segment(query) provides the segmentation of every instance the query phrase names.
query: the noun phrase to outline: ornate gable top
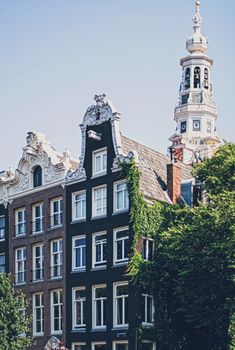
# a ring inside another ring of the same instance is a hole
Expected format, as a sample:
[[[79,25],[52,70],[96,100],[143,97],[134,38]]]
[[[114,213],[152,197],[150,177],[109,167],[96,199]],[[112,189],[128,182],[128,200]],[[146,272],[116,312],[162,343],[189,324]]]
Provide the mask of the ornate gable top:
[[[114,118],[121,115],[120,114],[110,100],[106,99],[106,95],[105,94],[101,94],[99,95],[95,95],[94,99],[96,103],[96,104],[89,107],[88,108],[83,119],[83,123],[80,125],[85,127],[87,126],[98,125],[110,120],[116,119]]]

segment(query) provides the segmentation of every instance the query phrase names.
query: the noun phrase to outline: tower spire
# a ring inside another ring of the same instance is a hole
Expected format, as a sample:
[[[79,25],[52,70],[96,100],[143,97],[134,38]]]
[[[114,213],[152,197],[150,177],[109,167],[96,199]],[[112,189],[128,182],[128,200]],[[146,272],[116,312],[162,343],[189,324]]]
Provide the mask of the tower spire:
[[[200,14],[200,8],[201,2],[198,0],[196,1],[195,2],[196,10],[196,14],[194,15],[193,20],[194,26],[193,26],[195,34],[196,33],[201,33],[202,18]]]

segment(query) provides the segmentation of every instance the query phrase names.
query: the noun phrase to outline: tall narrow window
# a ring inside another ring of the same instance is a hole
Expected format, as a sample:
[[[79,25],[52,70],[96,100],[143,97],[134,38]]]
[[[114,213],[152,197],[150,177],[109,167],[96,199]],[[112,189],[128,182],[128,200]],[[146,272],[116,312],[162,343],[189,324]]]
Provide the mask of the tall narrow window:
[[[38,281],[43,280],[44,276],[44,247],[41,243],[40,245],[34,246],[33,249],[33,281]]]
[[[33,296],[33,335],[36,336],[42,336],[44,333],[44,294],[42,293],[35,293]]]
[[[50,224],[51,222],[51,227],[54,227],[62,225],[62,198],[56,198],[50,201],[52,202],[50,204],[51,208],[51,217]]]
[[[5,254],[0,254],[0,273],[5,273],[6,272],[5,259]]]
[[[185,72],[185,90],[191,89],[190,88],[190,80],[191,76],[190,72],[191,74],[190,68],[187,68]]]
[[[123,228],[125,229],[119,229],[114,232],[114,264],[118,264],[127,262],[128,260],[129,239],[129,232],[127,228]]]
[[[108,350],[106,343],[107,342],[95,342],[97,343],[92,343],[92,350]]]
[[[32,211],[33,215],[32,230],[33,233],[39,233],[43,231],[43,225],[44,221],[43,214],[43,203],[38,203],[34,205],[33,204]]]
[[[99,233],[93,235],[93,267],[97,267],[106,265],[107,260],[107,237],[106,233]]]
[[[106,148],[101,150],[95,151],[93,153],[93,176],[102,175],[106,174],[107,170],[107,150]]]
[[[72,255],[73,263],[73,270],[80,270],[84,271],[86,267],[86,240],[85,236],[81,236],[73,238],[73,257]]]
[[[194,88],[200,88],[201,86],[201,76],[200,78],[201,71],[200,67],[195,67],[194,72]]]
[[[5,239],[5,216],[0,216],[0,241]]]
[[[114,186],[114,211],[116,212],[121,211],[128,210],[129,206],[129,198],[128,194],[127,185],[125,181],[120,181],[122,182],[115,183]]]
[[[21,284],[26,282],[26,247],[22,247],[15,250],[15,283],[17,284]]]
[[[93,217],[105,216],[106,215],[107,205],[107,187],[105,186],[100,186],[102,187],[94,188],[93,189]]]
[[[113,350],[128,350],[128,342],[126,341],[117,341],[119,342],[114,342],[114,345]]]
[[[102,285],[98,286],[94,286],[93,289],[93,328],[102,328],[106,327],[106,320],[107,300],[107,296],[106,285]]]
[[[153,296],[148,294],[142,294],[142,320],[143,324],[150,325],[148,324],[153,324],[154,320],[154,305]]]
[[[72,346],[72,350],[85,350],[86,344],[87,343],[73,343]]]
[[[152,239],[148,238],[145,238],[144,236],[143,240],[143,244],[142,253],[144,260],[151,260],[153,259],[154,249],[154,241]]]
[[[205,89],[209,89],[209,72],[208,68],[205,68],[204,71],[204,87]]]
[[[15,232],[16,236],[26,235],[26,209],[24,208],[20,208],[15,211]]]
[[[142,350],[156,350],[156,343],[154,343],[150,341],[143,341],[142,344]]]
[[[36,166],[34,169],[33,174],[33,187],[37,187],[42,186],[42,168],[40,166]]]
[[[80,288],[75,288],[73,291],[73,307],[72,311],[73,315],[73,329],[77,329],[82,328],[86,326],[85,308],[86,302],[86,292],[85,287],[78,287]]]
[[[62,253],[62,239],[58,239],[51,242],[51,278],[57,278],[62,276]]]
[[[115,283],[114,286],[114,326],[119,327],[127,327],[128,325],[128,284],[127,282],[123,282],[121,283]]]
[[[51,291],[51,333],[54,334],[61,334],[62,332],[62,305],[63,307],[62,298],[62,290],[53,290],[55,291]]]
[[[81,192],[74,193],[72,196],[72,219],[73,221],[80,220],[85,220],[86,218],[86,191],[79,191]]]

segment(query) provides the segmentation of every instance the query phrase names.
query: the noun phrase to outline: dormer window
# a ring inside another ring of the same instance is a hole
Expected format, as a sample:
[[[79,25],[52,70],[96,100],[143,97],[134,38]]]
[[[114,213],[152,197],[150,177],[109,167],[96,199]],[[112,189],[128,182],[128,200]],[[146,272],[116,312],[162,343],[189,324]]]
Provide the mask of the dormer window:
[[[36,187],[42,186],[42,168],[40,166],[36,166],[34,169],[33,174],[33,185],[34,189]]]
[[[194,72],[194,88],[200,88],[201,86],[201,81],[200,74],[201,72],[200,67],[195,67]]]

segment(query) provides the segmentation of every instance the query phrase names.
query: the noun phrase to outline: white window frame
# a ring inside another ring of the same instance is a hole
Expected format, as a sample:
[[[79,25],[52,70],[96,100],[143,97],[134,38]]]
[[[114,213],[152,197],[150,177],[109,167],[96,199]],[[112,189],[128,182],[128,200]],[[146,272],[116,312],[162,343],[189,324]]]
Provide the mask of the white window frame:
[[[113,350],[117,350],[116,344],[117,345],[127,345],[129,349],[128,342],[127,340],[122,340],[124,341],[113,341],[113,345],[112,348]]]
[[[38,234],[43,232],[44,230],[44,220],[43,209],[44,205],[43,202],[39,202],[34,204],[33,203],[32,210],[32,234]],[[40,215],[38,216],[36,216],[36,208],[39,207],[40,209]],[[40,229],[39,230],[35,230],[37,229],[37,222],[39,222]]]
[[[114,213],[125,212],[127,212],[129,209],[129,197],[126,180],[120,180],[122,181],[114,182],[113,187],[113,203]],[[118,196],[118,192],[123,192],[122,203],[123,204],[122,208],[118,208],[117,205]],[[126,188],[120,191],[117,190],[118,185],[125,185]],[[125,201],[127,205],[125,207]],[[127,194],[127,198],[125,197]]]
[[[53,228],[62,226],[62,222],[63,206],[63,201],[62,197],[58,197],[51,199],[50,204],[50,227]],[[54,203],[55,203],[58,202],[58,211],[54,211]],[[57,221],[58,219],[58,223],[54,223]],[[57,218],[57,219],[54,218],[58,217]]]
[[[107,325],[108,324],[104,324],[104,302],[106,302],[106,313],[107,311],[107,285],[105,284],[101,284],[103,285],[96,285],[92,286],[92,302],[93,300],[92,307],[92,328],[95,329],[106,329]],[[101,325],[96,325],[96,305],[97,301],[100,301],[101,305],[102,314],[101,315]],[[96,289],[100,289],[98,288],[105,288],[106,290],[106,297],[104,297],[96,298],[95,295]],[[107,320],[107,314],[106,316],[106,322]]]
[[[72,271],[81,272],[85,271],[86,269],[86,236],[84,235],[80,235],[82,236],[77,236],[72,238]],[[82,257],[83,253],[84,255],[83,251],[84,251],[83,249],[85,249],[85,261],[85,266],[77,267],[75,266],[76,258],[76,250],[79,248],[75,248],[75,241],[79,239],[85,239],[85,245],[81,245],[81,248],[78,249],[82,250],[82,253],[80,259],[82,263],[83,258]]]
[[[143,344],[152,344],[153,346],[153,350],[156,350],[156,343],[152,341],[143,340],[142,343]]]
[[[15,284],[17,285],[21,284],[25,284],[26,282],[26,247],[24,246],[25,247],[20,247],[15,249]],[[24,258],[18,261],[17,254],[18,256],[18,251],[21,251],[21,256]],[[19,281],[19,277],[18,279],[19,274],[22,274],[23,278],[23,279],[20,283]]]
[[[150,251],[149,243],[152,242],[152,258],[154,255],[154,240],[152,238],[146,237],[142,237],[143,241],[143,249],[142,254],[145,261],[151,261],[151,259],[149,259],[149,255]],[[144,241],[146,241],[146,254],[144,254]],[[147,256],[144,256],[145,255]]]
[[[123,317],[123,321],[125,317],[125,299],[128,298],[129,298],[129,286],[128,289],[128,295],[123,296],[119,296],[117,297],[116,293],[117,287],[122,286],[128,286],[128,281],[125,281],[121,282],[117,282],[113,283],[113,324],[114,328],[128,328],[129,323],[125,323],[119,324],[117,322],[117,299],[122,298]]]
[[[127,264],[129,260],[129,257],[125,258],[124,256],[125,250],[125,242],[126,240],[129,244],[129,228],[130,227],[127,226],[123,227],[117,228],[113,230],[113,264],[118,266],[119,265],[123,264]],[[117,256],[117,242],[119,241],[123,241],[121,242],[122,246],[122,259],[118,259]],[[117,239],[117,232],[128,231],[128,235],[127,238],[123,238]]]
[[[107,232],[105,231],[101,232],[97,232],[93,234],[92,239],[92,264],[93,268],[97,269],[106,267],[107,263],[107,256],[105,261],[104,259],[104,248],[105,242],[106,240],[106,256],[107,254]],[[103,236],[101,235],[106,235],[105,240],[103,239],[101,242],[101,254],[102,260],[99,262],[97,262],[96,249],[96,245],[99,245],[97,244],[96,244],[95,240],[97,236]]]
[[[40,243],[40,244],[33,245],[33,276],[32,281],[34,282],[43,281],[44,279],[44,244]],[[36,279],[36,276],[37,270],[40,270],[40,274],[41,278],[40,279]],[[40,255],[38,256],[34,255],[36,254],[36,248],[39,247],[40,247]],[[36,261],[38,260],[40,264],[40,268],[36,268],[37,264]]]
[[[43,336],[44,334],[44,298],[44,293],[42,292],[37,292],[33,294],[33,335],[36,336]],[[37,309],[41,309],[40,314],[41,316],[39,320],[40,322],[42,331],[37,333],[36,330],[36,311]],[[38,306],[36,306],[36,295],[40,295],[40,305]]]
[[[101,176],[107,174],[107,147],[101,149],[99,149],[92,152],[92,176],[94,177]],[[96,169],[96,166],[97,158],[100,157],[101,157],[101,168],[98,172]],[[104,165],[104,157],[106,157],[105,166]]]
[[[86,190],[81,190],[83,191],[77,191],[79,192],[72,193],[72,221],[81,221],[86,220]],[[77,215],[77,205],[81,205],[81,212],[82,214],[79,218]],[[80,196],[78,195],[85,195],[85,198],[83,198],[80,200],[76,200],[76,196]]]
[[[51,290],[50,294],[51,308],[51,334],[55,335],[62,334],[63,326],[63,293],[62,289],[54,289],[56,290]],[[55,330],[54,328],[55,324],[54,325],[55,317],[55,308],[58,307],[59,309],[59,313],[58,311],[59,316],[58,317],[60,325],[60,329],[59,330]],[[57,293],[58,301],[56,304],[54,301],[54,293]]]
[[[6,257],[5,253],[4,253],[0,254],[1,257],[2,255],[4,258],[4,265],[0,265],[0,273],[5,273],[6,271]],[[4,266],[4,271],[1,271],[2,266]]]
[[[84,286],[80,287],[76,287],[72,289],[72,298],[73,302],[72,315],[72,326],[73,330],[83,329],[86,327],[86,323],[84,323],[85,306],[86,302],[86,295],[84,298],[80,298],[78,301],[75,297],[76,297],[76,291],[86,291],[86,287]],[[82,315],[81,319],[83,320],[83,323],[78,325],[77,323],[76,325],[77,313],[76,303],[79,302],[81,303],[81,315]],[[78,345],[85,345],[83,344],[75,344]]]
[[[107,185],[103,185],[96,187],[92,188],[92,218],[97,218],[107,216]],[[99,214],[97,214],[96,198],[96,194],[98,190],[103,190],[101,196],[100,200],[101,202],[101,206],[97,209],[101,209],[103,211]],[[105,195],[105,196],[103,195],[104,193]]]
[[[4,241],[5,240],[6,230],[6,217],[5,215],[1,215],[0,217],[0,221],[2,219],[4,219],[4,226],[0,227],[0,241]]]
[[[76,350],[76,346],[86,346],[86,343],[82,342],[78,343],[72,343],[72,350]]]
[[[62,273],[63,255],[63,240],[61,239],[55,239],[50,242],[50,278],[53,279],[60,278],[62,277]],[[53,252],[53,243],[56,243],[56,248],[57,248],[56,252]],[[58,263],[56,264],[54,264],[54,262],[56,255],[57,257]],[[54,273],[54,267],[56,271],[57,270],[58,270],[58,274],[56,276]],[[61,245],[61,250],[60,248]]]
[[[95,346],[98,345],[106,345],[107,347],[107,343],[104,341],[100,341],[102,342],[92,342],[92,350],[95,350]]]
[[[147,293],[142,293],[142,298],[144,298],[144,320],[142,320],[142,325],[144,326],[148,326],[153,325],[154,321],[154,313],[155,311],[154,306],[154,302],[153,295],[151,295]],[[151,317],[151,322],[149,322],[147,321],[148,315],[148,299],[152,300],[151,301],[152,314],[150,315]]]
[[[26,234],[26,209],[27,208],[23,207],[15,210],[15,236],[20,237],[25,236]],[[23,220],[21,221],[19,221],[18,214],[19,212],[23,212]],[[19,233],[19,225],[22,225],[23,227],[23,233]]]

